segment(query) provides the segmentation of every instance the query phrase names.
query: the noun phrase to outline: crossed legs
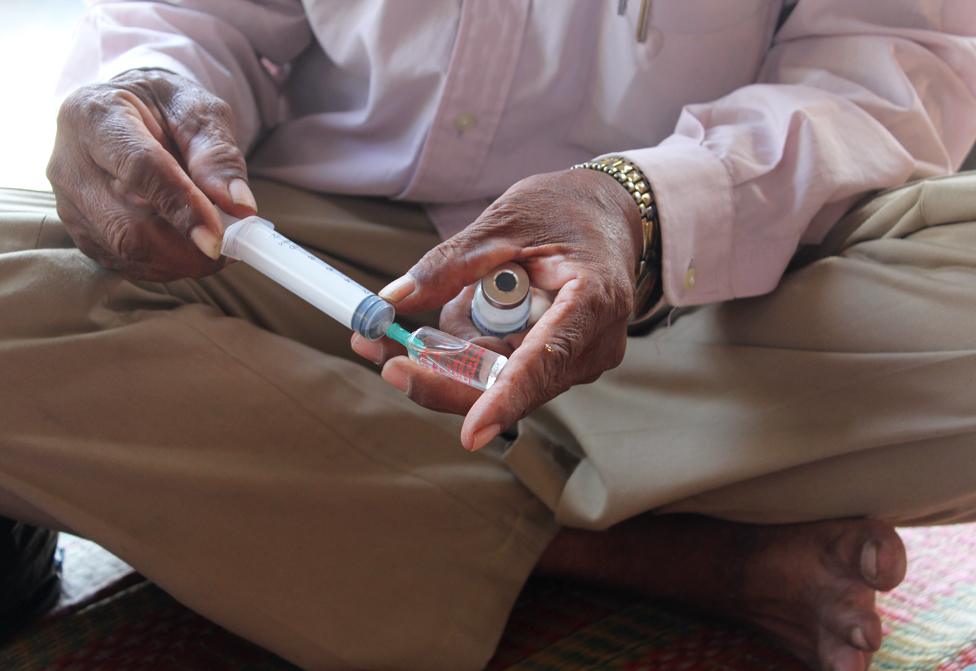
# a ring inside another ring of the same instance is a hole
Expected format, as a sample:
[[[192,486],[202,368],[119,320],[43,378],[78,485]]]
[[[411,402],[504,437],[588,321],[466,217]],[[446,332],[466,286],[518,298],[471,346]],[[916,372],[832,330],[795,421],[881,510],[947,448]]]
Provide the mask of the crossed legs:
[[[86,534],[121,555],[193,608],[312,670],[353,667],[476,668],[489,657],[512,600],[531,569],[616,584],[748,619],[782,639],[813,666],[860,670],[881,637],[873,611],[874,591],[895,585],[904,571],[904,552],[889,523],[961,520],[974,511],[968,442],[974,420],[964,397],[973,373],[973,229],[935,206],[952,198],[939,191],[912,230],[919,192],[892,195],[827,243],[830,256],[790,275],[781,290],[767,298],[694,311],[647,338],[632,341],[625,364],[593,385],[574,389],[523,423],[514,446],[498,442],[474,457],[457,449],[457,420],[417,409],[349,357],[345,331],[238,265],[204,281],[135,286],[99,269],[73,249],[44,202],[6,216],[0,235],[0,362],[7,379],[0,402],[7,415],[0,445],[0,489],[17,512]],[[416,210],[372,201],[323,198],[260,182],[255,188],[264,214],[374,289],[406,269],[435,239]],[[768,588],[788,597],[768,608]],[[555,537],[558,522],[578,528]],[[937,314],[938,329],[922,319]]]

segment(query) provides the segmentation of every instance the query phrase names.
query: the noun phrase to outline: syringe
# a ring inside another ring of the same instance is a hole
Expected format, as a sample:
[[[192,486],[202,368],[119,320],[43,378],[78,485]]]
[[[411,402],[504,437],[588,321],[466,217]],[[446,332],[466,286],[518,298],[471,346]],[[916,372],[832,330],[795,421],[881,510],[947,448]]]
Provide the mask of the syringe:
[[[275,231],[273,223],[254,215],[238,221],[224,214],[225,229],[221,253],[229,257],[242,261],[299,296],[349,328],[372,341],[385,335],[402,344],[412,360],[441,374],[481,390],[491,387],[507,361],[506,357],[462,339],[429,327],[423,327],[411,333],[394,322],[395,310],[392,305],[295,243]]]
[[[272,223],[260,217],[252,216],[239,220],[225,216],[225,223],[231,224],[225,229],[221,252],[227,256],[244,262],[299,296],[349,328],[370,340],[376,340],[383,336],[394,320],[395,311],[392,305],[298,245],[275,231]]]

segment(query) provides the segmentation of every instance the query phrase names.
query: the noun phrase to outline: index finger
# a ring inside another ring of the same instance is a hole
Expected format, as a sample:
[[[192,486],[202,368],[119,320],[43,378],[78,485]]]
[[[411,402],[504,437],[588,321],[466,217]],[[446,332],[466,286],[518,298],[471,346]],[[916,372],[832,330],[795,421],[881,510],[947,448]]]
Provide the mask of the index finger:
[[[466,229],[426,253],[406,274],[379,292],[380,296],[396,305],[398,312],[413,313],[440,307],[459,294],[466,286],[474,284],[498,265],[517,258],[521,248],[517,243],[500,237],[488,237],[479,232]]]

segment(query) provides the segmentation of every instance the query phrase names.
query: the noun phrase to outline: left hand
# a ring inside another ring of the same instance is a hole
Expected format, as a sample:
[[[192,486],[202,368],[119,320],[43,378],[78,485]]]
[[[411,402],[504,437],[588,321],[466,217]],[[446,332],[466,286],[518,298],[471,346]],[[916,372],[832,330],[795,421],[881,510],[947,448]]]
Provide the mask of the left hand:
[[[432,409],[466,415],[461,434],[462,445],[475,451],[534,409],[575,385],[595,381],[603,372],[621,364],[626,347],[626,324],[633,307],[634,269],[642,244],[639,210],[627,191],[613,178],[597,171],[584,169],[536,175],[517,182],[468,227],[428,252],[409,272],[379,294],[396,305],[398,313],[422,312],[445,305],[441,318],[441,328],[511,356],[495,384],[483,394],[411,362],[403,354],[403,348],[389,340],[374,342],[353,335],[352,348],[363,357],[384,364],[382,376],[419,404]],[[523,264],[534,287],[554,294],[552,305],[526,334],[505,339],[478,337],[469,317],[473,285],[492,269],[508,260]]]

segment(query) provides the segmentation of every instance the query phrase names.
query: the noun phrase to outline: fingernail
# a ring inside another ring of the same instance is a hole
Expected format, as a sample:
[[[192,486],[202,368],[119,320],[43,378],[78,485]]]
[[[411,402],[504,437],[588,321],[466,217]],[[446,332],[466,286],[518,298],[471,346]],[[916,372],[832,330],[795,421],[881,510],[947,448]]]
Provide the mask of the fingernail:
[[[398,302],[413,292],[415,285],[415,279],[409,275],[404,275],[386,286],[379,292],[379,296],[392,303]]]
[[[243,179],[237,178],[232,181],[229,185],[229,193],[234,203],[240,206],[246,207],[256,213],[257,207],[256,201],[248,185]]]
[[[381,376],[385,380],[400,391],[406,393],[408,384],[408,378],[406,372],[397,366],[388,366],[383,369]]]
[[[350,339],[350,345],[353,350],[358,354],[362,355],[359,349],[362,343],[360,342],[365,339],[358,333],[354,332]]]
[[[202,253],[215,260],[219,259],[221,252],[221,243],[215,234],[203,225],[198,225],[190,231],[190,239],[199,249]]]
[[[483,428],[476,432],[472,440],[471,452],[478,451],[494,438],[501,432],[501,426],[496,424]]]
[[[860,627],[856,627],[851,631],[850,640],[853,645],[859,649],[866,651],[870,651],[869,646],[864,633]]]
[[[873,583],[877,578],[879,573],[878,562],[878,555],[879,545],[877,541],[872,540],[865,544],[862,550],[860,565],[862,574],[867,580]]]
[[[378,365],[383,363],[383,353],[381,347],[376,344],[371,342],[364,337],[357,333],[353,333],[351,341],[351,347],[358,355]]]

